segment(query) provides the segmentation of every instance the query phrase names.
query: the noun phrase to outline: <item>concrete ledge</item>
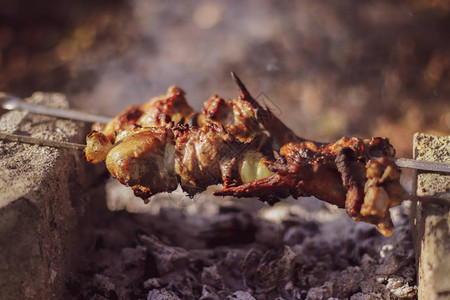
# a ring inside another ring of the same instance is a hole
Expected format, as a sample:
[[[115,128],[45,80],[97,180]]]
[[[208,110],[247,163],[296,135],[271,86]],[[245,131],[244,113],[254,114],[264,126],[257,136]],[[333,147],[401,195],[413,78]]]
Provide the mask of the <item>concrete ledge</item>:
[[[417,197],[427,196],[439,200],[441,204],[434,204],[426,201],[418,202],[415,208],[415,229],[416,261],[418,264],[418,273],[419,299],[450,299],[450,215],[449,210],[450,174],[428,173],[419,173],[417,177]],[[441,137],[419,133],[414,136],[414,158],[420,160],[424,160],[450,163],[450,136]]]
[[[0,295],[0,299],[61,299],[66,277],[71,270],[74,254],[74,234],[85,204],[79,194],[85,184],[84,166],[80,151],[61,149],[4,141],[0,140]],[[76,122],[23,112],[15,111],[1,115],[0,126],[1,131],[63,141],[83,142],[85,133],[84,125]],[[26,101],[56,107],[67,107],[68,103],[64,96],[60,94],[36,93]]]

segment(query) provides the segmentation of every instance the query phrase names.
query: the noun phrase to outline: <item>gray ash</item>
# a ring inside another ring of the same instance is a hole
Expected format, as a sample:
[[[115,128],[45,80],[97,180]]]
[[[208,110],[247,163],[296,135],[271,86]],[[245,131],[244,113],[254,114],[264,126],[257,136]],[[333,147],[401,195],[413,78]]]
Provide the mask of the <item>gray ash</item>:
[[[321,205],[319,210],[311,213],[309,218],[295,216],[291,213],[277,224],[262,219],[256,214],[239,207],[221,209],[215,216],[189,215],[182,210],[164,209],[157,215],[120,212],[110,212],[106,218],[96,224],[93,235],[77,273],[67,285],[69,294],[79,299],[330,299],[415,299],[417,291],[413,244],[408,220],[403,207],[398,209],[396,215],[396,226],[393,236],[385,239],[373,226],[354,222],[348,218],[340,215],[327,221],[316,217],[330,212],[329,205]]]

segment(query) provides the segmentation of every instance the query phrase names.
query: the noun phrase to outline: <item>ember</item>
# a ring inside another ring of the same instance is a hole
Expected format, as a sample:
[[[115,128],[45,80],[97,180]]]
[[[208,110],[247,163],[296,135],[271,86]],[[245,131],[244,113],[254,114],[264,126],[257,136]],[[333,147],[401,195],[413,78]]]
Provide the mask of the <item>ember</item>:
[[[408,220],[402,207],[396,209],[396,230],[390,238],[384,238],[372,227],[366,224],[354,224],[340,214],[326,222],[318,221],[320,215],[330,214],[328,205],[315,205],[316,218],[308,221],[294,216],[297,204],[293,204],[289,217],[278,224],[270,223],[252,214],[241,203],[240,208],[224,209],[218,215],[210,217],[186,214],[179,210],[168,208],[162,209],[160,215],[136,214],[132,215],[122,212],[113,212],[93,229],[97,247],[88,249],[78,276],[72,278],[68,286],[77,287],[72,293],[88,299],[99,297],[125,299],[137,298],[158,299],[276,299],[326,299],[330,297],[360,299],[412,298],[416,297],[414,254]],[[312,205],[308,198],[300,201],[302,205]],[[233,238],[243,234],[239,239]]]

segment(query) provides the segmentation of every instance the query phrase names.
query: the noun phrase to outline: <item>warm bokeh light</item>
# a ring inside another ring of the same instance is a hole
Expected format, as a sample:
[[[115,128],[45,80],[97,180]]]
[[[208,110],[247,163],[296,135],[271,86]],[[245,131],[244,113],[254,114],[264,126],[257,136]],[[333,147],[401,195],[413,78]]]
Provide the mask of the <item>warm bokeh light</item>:
[[[447,36],[449,16],[448,2],[412,0],[405,2],[363,2],[303,1],[289,2],[265,0],[257,3],[209,1],[205,2],[124,0],[91,2],[87,1],[50,1],[43,3],[23,0],[18,2],[6,1],[0,3],[0,89],[25,97],[37,90],[65,92],[76,108],[113,115],[131,104],[140,103],[166,90],[169,85],[176,84],[186,91],[188,100],[197,110],[214,93],[230,98],[239,95],[228,75],[233,70],[241,77],[255,96],[264,95],[282,119],[301,136],[320,141],[332,141],[343,135],[374,136],[389,136],[401,156],[411,156],[412,134],[417,131],[450,134],[449,40]]]

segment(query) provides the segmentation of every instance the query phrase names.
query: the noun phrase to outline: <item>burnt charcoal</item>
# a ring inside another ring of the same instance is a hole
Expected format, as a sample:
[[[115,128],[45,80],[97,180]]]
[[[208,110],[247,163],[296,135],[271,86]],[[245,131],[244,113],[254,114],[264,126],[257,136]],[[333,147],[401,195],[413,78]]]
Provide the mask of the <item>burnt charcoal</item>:
[[[205,267],[201,275],[201,281],[203,284],[207,284],[214,287],[218,289],[224,289],[225,287],[222,277],[218,272],[218,269],[216,265],[214,265],[210,267]]]
[[[376,273],[376,274],[381,275],[389,275],[387,276],[394,274],[400,270],[404,265],[406,263],[402,258],[401,256],[398,256],[392,253],[391,253],[385,258],[385,262],[382,265],[377,268]]]
[[[306,237],[310,237],[320,233],[319,231],[320,229],[315,222],[306,221],[296,218],[291,218],[283,221],[284,228],[283,243],[292,246],[297,245],[302,243]]]
[[[202,236],[206,239],[208,247],[216,247],[222,245],[245,243],[251,243],[255,241],[256,228],[251,215],[246,213],[227,213],[225,214],[221,214],[216,218],[213,221],[209,228],[202,232]]]
[[[306,300],[328,299],[332,298],[333,294],[333,285],[328,282],[323,285],[319,287],[314,287],[310,289],[306,297]]]
[[[220,300],[220,298],[216,293],[214,289],[215,288],[209,287],[211,286],[204,285],[202,289],[202,293],[200,298],[198,299],[203,300]]]
[[[68,293],[80,299],[169,299],[335,299],[412,299],[417,294],[416,275],[410,229],[406,218],[397,220],[396,229],[391,237],[386,238],[375,232],[370,225],[356,223],[346,217],[339,216],[323,221],[310,218],[288,216],[287,220],[273,224],[249,214],[240,208],[226,209],[220,214],[205,216],[197,214],[191,215],[175,210],[166,209],[159,215],[114,214],[115,222],[107,222],[95,230],[102,238],[104,247],[97,251],[92,246],[86,256],[86,262],[80,265],[80,273],[67,285]],[[234,243],[219,242],[213,247],[209,242],[212,238],[231,240],[227,237],[240,234],[238,229],[254,228],[253,239]],[[230,229],[233,235],[223,234]],[[329,210],[323,212],[329,215]]]
[[[294,245],[301,244],[307,235],[307,233],[303,227],[299,226],[294,226],[296,227],[291,227],[287,229],[283,237],[283,242],[288,245],[292,246]]]
[[[193,298],[198,298],[201,292],[201,288],[199,280],[194,275],[187,271],[183,271],[179,272],[174,272],[165,277],[165,280],[167,284],[166,289],[174,292],[178,295],[183,298],[189,298],[189,294]]]
[[[163,290],[153,290],[149,292],[147,296],[147,300],[179,300],[183,299],[179,297],[174,293],[165,289],[161,289]]]
[[[263,254],[261,250],[255,249],[250,249],[244,259],[241,266],[243,273],[242,273],[245,286],[249,288],[256,289],[256,287],[254,284],[257,280],[256,276],[257,274],[257,268]]]
[[[356,293],[360,290],[360,281],[364,276],[363,271],[358,267],[350,267],[339,273],[331,277],[331,281],[334,287],[339,287],[334,290],[333,296],[340,298],[344,298]]]
[[[231,295],[226,298],[228,300],[255,300],[255,298],[247,292],[243,291],[236,291]]]
[[[295,257],[295,253],[291,249],[289,246],[285,246],[275,251],[271,249],[265,253],[261,259],[257,268],[257,277],[260,285],[264,291],[268,291],[273,289],[278,286],[283,284],[288,281],[291,274],[291,268],[292,262]]]
[[[144,266],[145,264],[144,271],[144,277],[146,278],[150,278],[159,277],[160,275],[158,271],[157,264],[157,262],[154,256],[149,252],[148,253],[147,251]]]
[[[282,237],[282,233],[284,226],[280,224],[276,224],[265,222],[260,222],[255,235],[255,241],[259,244],[263,245],[270,248],[280,248],[283,244]]]
[[[147,255],[147,249],[141,246],[137,246],[136,248],[129,248],[129,247],[122,249],[121,254],[121,258],[122,264],[125,269],[130,269],[137,266],[141,267],[144,265]]]
[[[285,246],[275,250],[270,250],[263,252],[257,249],[251,249],[247,254],[242,264],[244,282],[246,287],[251,289],[258,293],[266,294],[268,292],[277,288],[282,289],[286,282],[290,280],[292,262],[295,257],[295,253],[291,250],[289,246]]]
[[[278,300],[291,299],[298,299],[298,300],[307,298],[306,297],[306,291],[302,290],[294,285],[292,281],[289,281],[289,282],[285,284],[283,288],[279,290],[280,293],[278,297],[274,298]]]
[[[396,276],[388,279],[386,286],[389,291],[394,295],[399,298],[406,298],[404,299],[412,298],[412,296],[416,294],[417,290],[414,286],[409,285],[409,284],[404,282],[403,278],[401,278]]]
[[[91,296],[93,297],[89,299],[98,300],[108,300],[110,299],[101,295],[95,294],[97,295]]]
[[[163,275],[173,270],[179,266],[187,264],[188,258],[188,254],[186,250],[182,248],[178,247],[173,247],[166,245],[159,241],[157,237],[153,236],[141,235],[140,239],[152,254],[157,262],[157,268],[159,273]]]
[[[114,291],[115,289],[115,285],[109,279],[109,278],[100,274],[96,274],[94,277],[94,282],[98,288],[99,287],[103,292],[104,290],[106,294],[107,293],[110,291]]]
[[[204,268],[207,267],[208,264],[202,259],[196,258],[194,258],[189,261],[189,270],[196,273],[201,273]]]
[[[381,298],[380,294],[373,293],[367,294],[361,293],[357,293],[350,297],[350,300],[383,300],[383,298]]]
[[[105,247],[104,242],[103,236],[101,235],[99,235],[96,240],[95,243],[95,247],[94,245],[95,251],[99,251],[101,249]]]
[[[77,279],[73,279],[68,281],[65,283],[66,289],[67,294],[74,297],[78,295],[80,295],[79,294],[81,290],[81,284]]]
[[[247,254],[247,250],[243,249],[228,249],[224,254],[224,256],[220,262],[222,267],[223,272],[227,275],[224,279],[225,281],[229,281],[234,283],[239,281],[244,287],[245,283],[245,279],[244,274],[247,272],[246,267],[243,263]],[[233,284],[234,287],[237,284]]]
[[[147,280],[143,283],[144,290],[145,289],[151,290],[156,289],[162,286],[161,279],[155,278],[151,278]]]
[[[99,274],[95,274],[93,278],[92,285],[91,285],[81,293],[78,296],[79,299],[103,299],[114,300],[119,299],[118,295],[116,291],[116,287],[114,283],[110,281],[109,277]]]

